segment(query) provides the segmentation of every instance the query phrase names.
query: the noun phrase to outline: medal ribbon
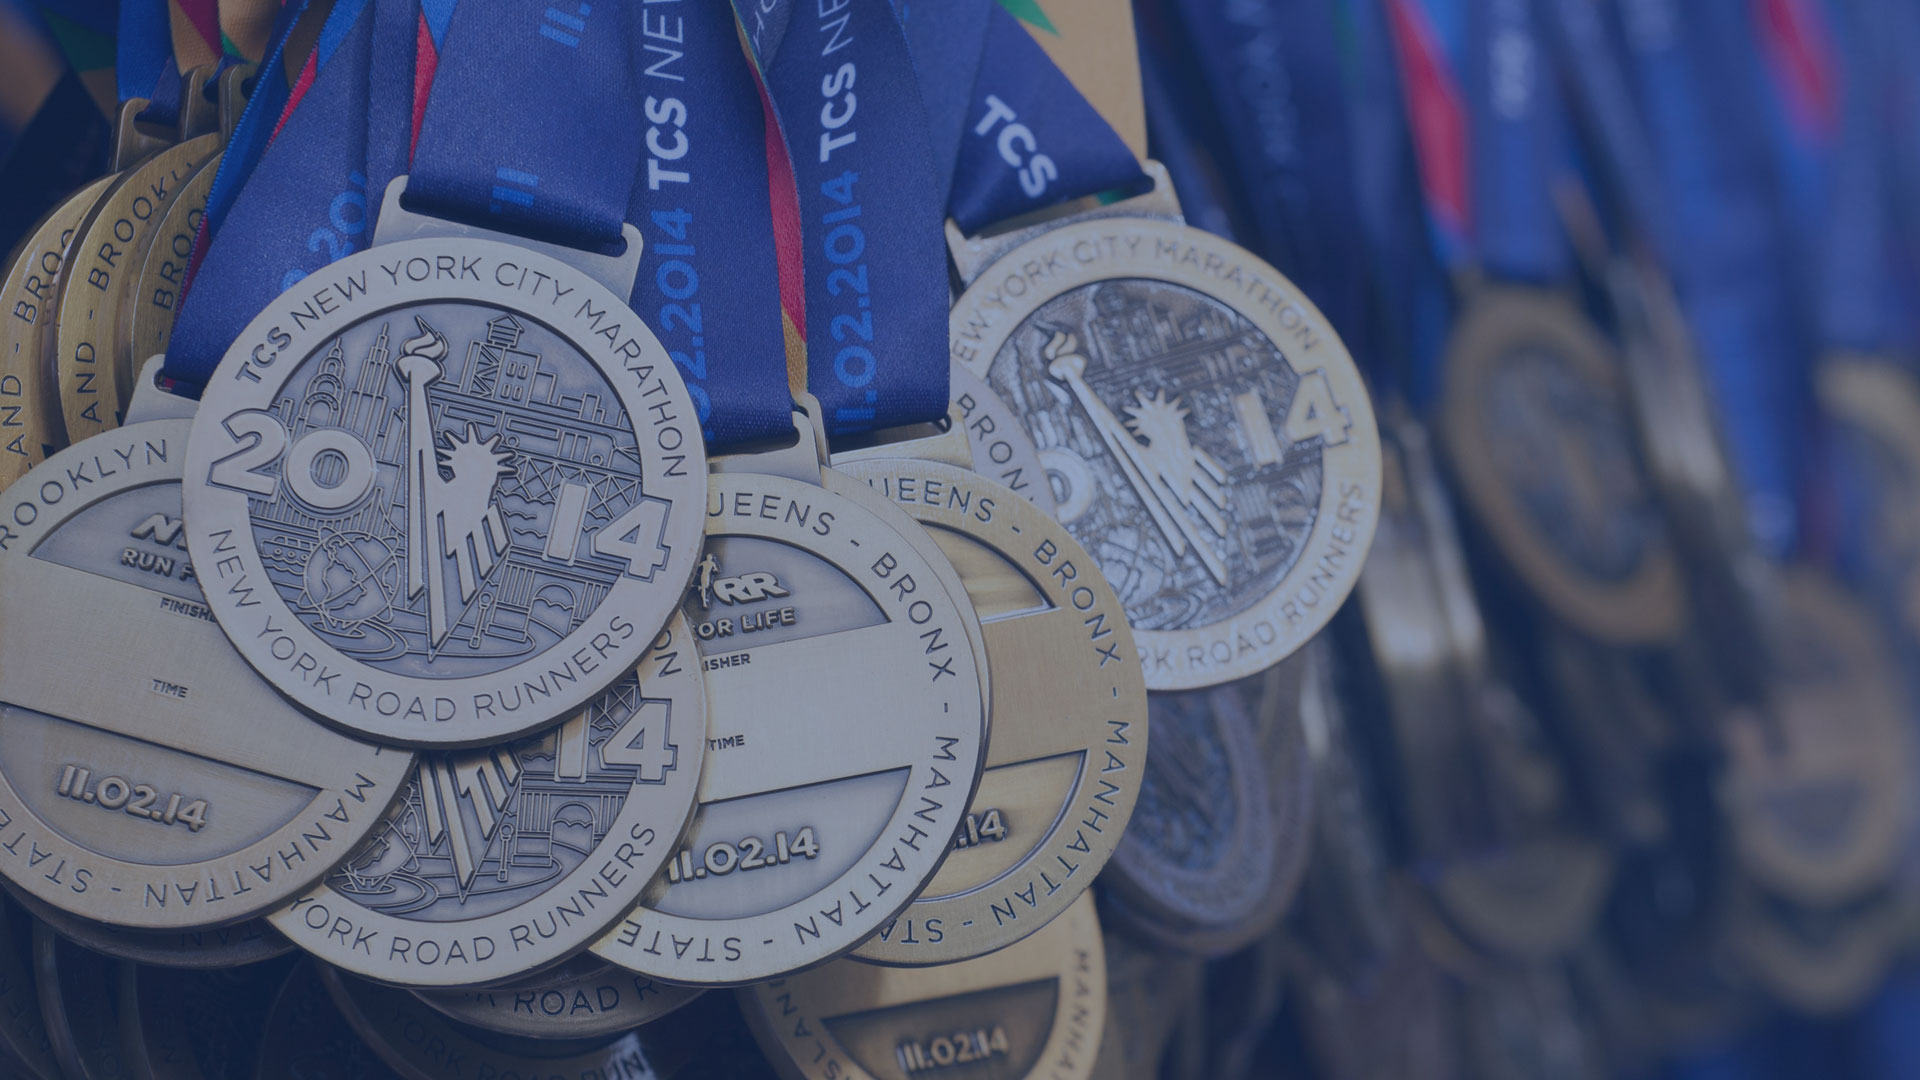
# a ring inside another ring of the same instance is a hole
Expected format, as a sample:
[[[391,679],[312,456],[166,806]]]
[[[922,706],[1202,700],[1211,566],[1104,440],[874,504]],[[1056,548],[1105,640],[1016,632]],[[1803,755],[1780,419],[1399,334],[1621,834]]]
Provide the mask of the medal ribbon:
[[[1143,187],[1147,180],[1131,150],[1011,14],[992,0],[956,0],[943,4],[912,4],[902,16],[920,79],[937,174],[947,186],[945,208],[964,233],[973,234],[992,224],[1086,196]]]
[[[736,9],[771,102],[796,153],[791,163],[796,184],[806,297],[807,387],[821,402],[830,436],[934,420],[946,415],[949,389],[948,296],[941,193],[906,35],[887,0],[841,0],[802,7],[784,0],[737,0]]]

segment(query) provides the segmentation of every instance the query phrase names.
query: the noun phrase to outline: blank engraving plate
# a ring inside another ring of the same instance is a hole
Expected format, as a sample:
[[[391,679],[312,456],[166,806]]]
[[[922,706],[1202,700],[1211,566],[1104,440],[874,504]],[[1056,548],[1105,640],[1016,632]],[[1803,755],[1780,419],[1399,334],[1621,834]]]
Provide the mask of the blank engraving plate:
[[[107,432],[52,458],[0,497],[0,869],[28,894],[77,916],[139,929],[181,929],[234,923],[278,906],[343,858],[371,830],[410,772],[412,753],[339,735],[299,711],[245,667],[202,602],[195,566],[181,544],[179,477],[189,423],[159,420]]]

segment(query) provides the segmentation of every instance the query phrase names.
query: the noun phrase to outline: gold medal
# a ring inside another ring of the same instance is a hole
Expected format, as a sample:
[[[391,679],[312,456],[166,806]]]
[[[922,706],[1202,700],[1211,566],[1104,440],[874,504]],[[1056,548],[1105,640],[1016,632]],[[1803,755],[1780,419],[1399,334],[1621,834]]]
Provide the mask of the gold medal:
[[[986,753],[986,669],[978,619],[950,563],[927,531],[866,484],[823,467],[824,450],[807,415],[795,413],[800,437],[792,449],[722,459],[711,478],[705,553],[683,608],[700,648],[709,702],[708,747],[696,814],[684,841],[639,906],[592,947],[602,959],[645,974],[688,985],[738,985],[809,967],[853,949],[902,910],[931,878],[963,822]]]
[[[125,332],[132,289],[172,200],[219,149],[222,137],[215,132],[191,137],[157,152],[116,178],[76,230],[70,259],[63,272],[52,325],[46,339],[48,363],[54,373],[66,440],[75,443],[119,424],[131,392],[134,357],[128,352]]]
[[[1785,639],[1775,654],[1776,680],[1770,709],[1735,712],[1727,721],[1725,735],[1730,765],[1723,788],[1736,850],[1749,875],[1801,904],[1831,905],[1857,897],[1887,882],[1909,841],[1915,799],[1913,742],[1905,696],[1874,620],[1839,585],[1821,573],[1801,567],[1779,577]]]
[[[947,963],[991,952],[1026,936],[1068,907],[1102,869],[1130,818],[1148,747],[1145,686],[1119,602],[1093,562],[1062,526],[1009,489],[948,461],[878,456],[936,449],[925,443],[884,446],[867,455],[836,457],[835,469],[867,482],[923,525],[953,562],[980,618],[992,680],[994,726],[985,772],[940,871],[909,908],[854,953],[862,959],[901,964]]]
[[[113,430],[50,458],[0,497],[0,837],[0,872],[26,893],[79,917],[137,929],[166,930],[231,924],[279,907],[341,860],[373,829],[412,769],[413,754],[340,736],[299,712],[248,670],[210,619],[195,569],[181,546],[179,480],[189,422],[158,420]]]
[[[132,372],[136,372],[148,358],[164,353],[169,341],[193,247],[224,152],[216,152],[169,198],[127,296],[125,317],[121,321]]]
[[[783,1075],[794,1080],[882,1080],[972,1064],[980,1075],[1084,1080],[1090,1076],[1105,1017],[1107,988],[1104,953],[1091,897],[1085,896],[1015,949],[937,967],[895,968],[844,961],[740,990],[743,1011],[761,1045]]]
[[[0,485],[9,485],[65,442],[57,392],[45,363],[47,330],[52,324],[62,268],[77,229],[113,181],[111,175],[94,181],[72,194],[31,229],[14,254],[0,288],[0,302],[5,304],[4,323],[0,323],[0,440]]]
[[[949,244],[966,286],[951,315],[950,356],[986,382],[1021,417],[1054,481],[1060,520],[1097,560],[1120,596],[1139,645],[1149,689],[1170,690],[1214,685],[1258,672],[1286,657],[1323,626],[1351,589],[1367,552],[1378,507],[1379,447],[1371,404],[1348,352],[1324,317],[1284,276],[1243,249],[1183,224],[1156,165],[1157,191],[1065,221],[984,239],[963,239],[949,226]]]
[[[667,859],[692,812],[706,746],[706,704],[698,657],[688,626],[676,616],[659,635],[638,668],[557,728],[498,747],[423,754],[406,789],[368,840],[317,886],[268,918],[298,946],[339,968],[393,985],[431,987],[499,983],[552,965],[584,947],[634,904]]]
[[[1624,643],[1664,642],[1679,633],[1686,614],[1677,558],[1638,460],[1627,391],[1610,348],[1570,302],[1541,288],[1484,286],[1477,289],[1447,345],[1445,399],[1441,434],[1469,505],[1509,565],[1554,615],[1595,638]]]

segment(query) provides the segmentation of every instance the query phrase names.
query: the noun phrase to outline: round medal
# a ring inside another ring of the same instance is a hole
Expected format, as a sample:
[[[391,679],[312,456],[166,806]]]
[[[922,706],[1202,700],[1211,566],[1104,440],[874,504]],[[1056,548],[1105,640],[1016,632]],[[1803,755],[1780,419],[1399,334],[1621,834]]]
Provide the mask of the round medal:
[[[444,1080],[447,1076],[498,1077],[527,1076],[577,1078],[619,1077],[623,1080],[650,1080],[671,1076],[688,1061],[700,1033],[685,1025],[676,1031],[623,1032],[606,1038],[554,1040],[526,1039],[470,1028],[452,1022],[405,991],[368,982],[323,966],[319,976],[334,1004],[351,1027],[385,1064],[407,1080]]]
[[[1785,645],[1777,651],[1773,705],[1766,713],[1740,712],[1729,719],[1726,735],[1730,767],[1723,783],[1735,847],[1750,875],[1801,903],[1830,905],[1870,891],[1889,880],[1906,845],[1913,814],[1915,753],[1904,694],[1874,620],[1835,583],[1821,573],[1801,568],[1780,576]]]
[[[71,257],[63,271],[54,319],[46,340],[50,366],[55,375],[66,439],[75,443],[118,425],[133,386],[133,359],[126,349],[125,327],[132,288],[167,208],[193,175],[220,149],[220,135],[207,133],[166,147],[119,176],[100,198],[75,233]]]
[[[294,943],[331,965],[391,984],[430,987],[498,983],[550,965],[581,949],[635,903],[667,858],[692,812],[706,741],[706,706],[697,653],[686,623],[675,616],[634,670],[557,728],[506,745],[468,751],[423,753],[407,788],[372,835],[315,889],[268,917]]]
[[[705,992],[699,989],[662,983],[643,975],[621,969],[584,954],[540,976],[508,986],[477,989],[416,990],[414,996],[451,1019],[481,1029],[532,1038],[553,1039],[599,1038],[627,1031],[671,1013]]]
[[[224,154],[215,152],[179,189],[167,202],[126,300],[127,312],[121,323],[132,376],[148,358],[165,353],[181,297],[181,289],[215,178]]]
[[[1042,1076],[1063,1080],[1083,1080],[1090,1075],[1106,1012],[1105,957],[1091,898],[1085,896],[1015,949],[937,967],[902,969],[844,961],[741,990],[742,1009],[762,1047],[785,1076],[810,1080],[879,1080],[977,1061],[981,1074],[1011,1078]]]
[[[52,324],[63,264],[78,227],[114,180],[110,175],[96,180],[72,194],[32,228],[16,250],[0,285],[0,303],[5,303],[5,321],[0,323],[0,485],[11,484],[65,441],[57,390],[45,363],[47,330]]]
[[[1880,894],[1838,909],[1807,907],[1748,888],[1735,898],[1729,914],[1731,948],[1749,975],[1765,992],[1799,1012],[1820,1016],[1836,1017],[1860,1006],[1880,984],[1900,953],[1897,906],[1893,898]]]
[[[994,722],[983,776],[944,863],[910,907],[854,953],[863,960],[907,964],[945,963],[977,956],[1017,941],[1066,909],[1104,867],[1131,814],[1148,747],[1146,692],[1120,604],[1095,565],[1063,527],[1012,491],[963,468],[934,461],[884,459],[850,462],[835,468],[869,483],[927,528],[957,569],[982,624],[992,684]]]
[[[272,999],[261,1040],[254,1080],[284,1080],[290,1076],[307,1080],[396,1080],[395,1075],[353,1031],[331,1000],[318,975],[318,965],[310,960],[297,963]]]
[[[679,601],[699,557],[705,455],[691,398],[657,339],[613,292],[572,266],[536,252],[483,239],[411,239],[377,246],[334,263],[273,303],[242,332],[207,385],[188,450],[185,488],[189,549],[215,576],[207,602],[246,660],[296,703],[333,724],[385,740],[443,747],[489,745],[546,727],[585,704],[638,662]]]
[[[1016,415],[998,395],[960,363],[953,363],[950,372],[950,397],[954,420],[962,426],[972,456],[972,471],[1002,484],[1041,508],[1048,515],[1058,517],[1052,481],[1035,445]]]
[[[1442,436],[1469,505],[1510,566],[1550,611],[1581,631],[1611,642],[1640,643],[1668,640],[1678,634],[1686,614],[1678,563],[1637,455],[1626,389],[1607,345],[1568,302],[1539,289],[1487,286],[1478,293],[1448,341]]]
[[[32,943],[35,977],[41,1010],[56,1060],[67,1080],[131,1080],[135,1075],[121,1047],[116,989],[121,978],[131,976],[131,966],[93,953],[62,938],[43,924],[35,924]]]
[[[985,755],[986,692],[973,642],[979,628],[964,594],[950,594],[926,533],[866,485],[825,469],[833,490],[767,472],[718,472],[711,478],[707,550],[684,608],[700,648],[709,702],[708,750],[695,817],[682,844],[639,906],[592,947],[599,957],[632,970],[689,985],[739,985],[814,965],[853,948],[900,912],[935,872],[962,822]]]
[[[189,423],[154,421],[116,429],[53,456],[0,497],[0,817],[12,855],[0,859],[0,872],[26,893],[82,918],[138,929],[163,930],[231,924],[279,907],[347,855],[376,824],[411,770],[413,754],[341,736],[301,714],[250,671],[211,621],[194,565],[181,548],[179,482]]]
[[[1256,739],[1254,723],[1239,692],[1229,686],[1207,690],[1157,694],[1149,697],[1153,743],[1128,831],[1114,851],[1109,878],[1115,892],[1138,917],[1130,922],[1163,920],[1174,926],[1228,933],[1238,939],[1224,949],[1229,952],[1264,932],[1273,882],[1281,872],[1271,770]]]
[[[0,897],[0,1064],[11,1063],[33,1080],[58,1080],[60,1073],[41,1012],[32,967],[32,919]]]
[[[991,264],[968,287],[951,313],[950,354],[998,393],[1023,420],[1054,483],[1060,518],[1112,581],[1136,634],[1150,690],[1209,686],[1255,673],[1284,658],[1323,626],[1351,589],[1365,557],[1378,507],[1379,449],[1371,403],[1344,345],[1317,309],[1275,270],[1232,244],[1169,220],[1107,216],[1073,222],[1040,233]]]
[[[252,919],[235,925],[184,930],[134,930],[78,918],[8,883],[5,891],[34,917],[52,927],[62,936],[103,955],[156,967],[198,969],[222,968],[253,964],[292,952],[293,945],[262,919]]]

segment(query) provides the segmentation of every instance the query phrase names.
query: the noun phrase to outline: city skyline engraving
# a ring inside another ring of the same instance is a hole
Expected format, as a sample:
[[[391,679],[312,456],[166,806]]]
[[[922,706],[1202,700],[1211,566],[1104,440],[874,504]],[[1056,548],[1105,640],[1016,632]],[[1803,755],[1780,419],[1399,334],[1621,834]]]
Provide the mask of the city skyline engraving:
[[[646,503],[659,504],[652,524],[665,522],[666,503],[645,495],[634,432],[617,394],[590,362],[538,321],[484,304],[445,301],[373,316],[346,329],[294,371],[269,410],[295,444],[313,432],[350,436],[370,450],[375,476],[365,495],[344,508],[324,508],[303,501],[290,484],[277,484],[272,498],[250,497],[251,527],[268,577],[298,619],[341,653],[381,670],[404,675],[449,678],[491,674],[550,649],[590,617],[628,568],[627,560],[597,552],[595,534]],[[352,464],[338,450],[322,449],[303,462],[322,491],[338,483]],[[658,543],[660,530],[638,529],[638,547]]]
[[[1301,379],[1278,347],[1251,321],[1227,305],[1187,286],[1152,279],[1120,278],[1079,286],[1046,302],[1009,336],[987,371],[987,381],[1023,419],[1056,483],[1061,518],[1111,581],[1135,631],[1176,630],[1219,622],[1246,611],[1273,593],[1296,565],[1318,518],[1323,482],[1321,439],[1286,440],[1284,423]],[[1059,475],[1063,451],[1086,466],[1078,477]]]

